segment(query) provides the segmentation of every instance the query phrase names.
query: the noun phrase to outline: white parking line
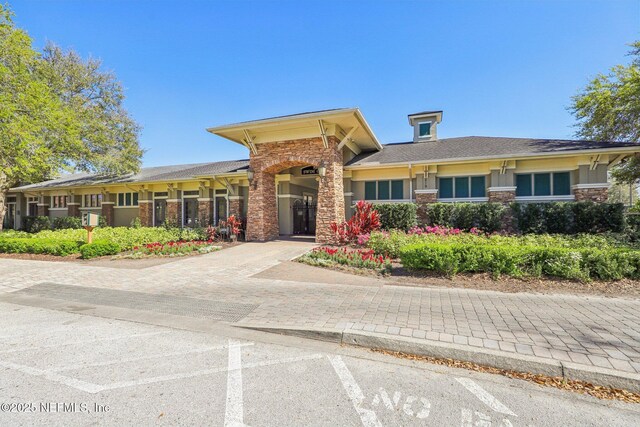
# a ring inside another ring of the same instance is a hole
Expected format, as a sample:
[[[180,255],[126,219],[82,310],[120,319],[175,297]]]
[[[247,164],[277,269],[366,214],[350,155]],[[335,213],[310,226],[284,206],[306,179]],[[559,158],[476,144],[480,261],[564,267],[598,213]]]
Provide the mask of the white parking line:
[[[376,426],[382,426],[374,411],[366,409],[361,406],[365,398],[362,391],[349,370],[340,356],[327,356],[340,380],[348,396],[359,415],[363,426],[367,427]]]
[[[456,378],[456,380],[472,393],[481,401],[493,410],[504,414],[514,416],[518,416],[513,412],[492,395],[481,387],[474,381],[469,378]]]
[[[229,340],[228,370],[227,383],[227,391],[225,415],[225,426],[243,426],[243,396],[242,373],[242,368],[241,353],[242,349],[238,341]]]

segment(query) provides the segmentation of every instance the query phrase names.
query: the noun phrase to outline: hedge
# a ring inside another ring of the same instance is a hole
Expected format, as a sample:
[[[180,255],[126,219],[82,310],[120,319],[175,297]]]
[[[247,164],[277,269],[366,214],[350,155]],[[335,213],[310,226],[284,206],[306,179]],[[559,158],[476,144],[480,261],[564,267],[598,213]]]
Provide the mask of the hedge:
[[[435,203],[426,205],[427,220],[426,225],[434,226],[438,225],[448,227],[456,228],[467,231],[475,227],[487,232],[495,232],[503,229],[503,215],[507,209],[503,204],[497,203]]]
[[[88,243],[83,245],[79,248],[81,255],[82,259],[88,259],[103,256],[112,255],[116,255],[121,251],[121,247],[116,243],[108,241],[94,241],[96,242]]]
[[[417,207],[415,203],[389,203],[385,204],[378,204],[374,205],[374,209],[380,214],[381,228],[385,230],[394,230],[392,229],[407,231],[412,227],[417,226]]]
[[[550,203],[537,203],[523,204],[515,203],[511,206],[518,230],[525,234],[531,233],[540,234],[548,233],[563,234],[613,232],[618,233],[625,230],[624,204],[619,203],[569,202],[554,202]]]
[[[63,229],[82,229],[82,222],[81,218],[77,217],[69,216],[64,216],[62,217],[57,217],[53,219],[52,223],[52,227],[54,230]]]
[[[72,240],[46,239],[20,238],[0,238],[0,253],[21,253],[44,254],[62,256],[66,256],[78,252],[80,244],[78,241]]]
[[[529,276],[547,276],[585,281],[593,279],[608,280],[618,280],[624,278],[640,279],[640,252],[622,248],[577,248],[512,245],[494,245],[478,243],[434,243],[426,244],[420,243],[406,246],[399,250],[402,263],[406,268],[433,271],[450,277],[461,272],[473,273],[486,272],[496,277],[507,275],[516,277]]]
[[[25,216],[23,219],[23,227],[24,231],[31,233],[36,233],[45,230],[51,229],[51,222],[48,216]]]

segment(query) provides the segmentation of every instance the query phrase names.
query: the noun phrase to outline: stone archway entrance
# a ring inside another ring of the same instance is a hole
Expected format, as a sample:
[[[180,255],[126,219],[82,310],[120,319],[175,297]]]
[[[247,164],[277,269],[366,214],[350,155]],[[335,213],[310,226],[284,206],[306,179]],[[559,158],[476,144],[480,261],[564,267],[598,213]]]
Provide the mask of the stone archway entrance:
[[[343,221],[345,216],[343,184],[343,161],[338,139],[332,136],[328,136],[325,143],[321,137],[266,143],[257,145],[255,153],[251,152],[250,165],[254,175],[249,187],[247,222],[247,240],[262,241],[274,239],[279,236],[275,175],[283,170],[300,166],[312,166],[325,171],[319,176],[316,221],[316,241],[324,243],[333,241],[330,223]]]

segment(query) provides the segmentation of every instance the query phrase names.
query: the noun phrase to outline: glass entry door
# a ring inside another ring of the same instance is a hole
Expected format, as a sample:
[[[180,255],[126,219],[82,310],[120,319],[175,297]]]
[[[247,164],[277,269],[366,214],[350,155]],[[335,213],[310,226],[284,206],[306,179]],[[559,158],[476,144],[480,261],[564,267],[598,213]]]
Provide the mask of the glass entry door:
[[[184,211],[183,214],[183,218],[184,226],[189,227],[193,227],[197,226],[198,221],[197,217],[198,213],[198,198],[184,198],[183,201],[183,207]]]
[[[4,219],[3,224],[3,228],[6,229],[14,229],[15,227],[15,222],[16,204],[14,203],[10,203],[6,205],[6,210]]]
[[[215,200],[215,208],[216,208],[215,212],[216,216],[214,224],[217,226],[218,222],[221,220],[226,220],[227,218],[227,202],[226,197],[216,197]]]
[[[154,226],[161,226],[164,224],[166,217],[166,208],[167,204],[166,199],[154,199]]]

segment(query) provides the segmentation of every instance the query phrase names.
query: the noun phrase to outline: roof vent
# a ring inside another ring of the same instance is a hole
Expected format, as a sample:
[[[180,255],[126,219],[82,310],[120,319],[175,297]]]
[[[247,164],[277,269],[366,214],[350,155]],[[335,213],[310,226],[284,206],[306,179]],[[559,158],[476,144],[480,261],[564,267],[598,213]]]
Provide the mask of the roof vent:
[[[422,142],[433,141],[437,140],[437,125],[441,122],[443,113],[441,109],[436,111],[426,111],[408,115],[409,123],[414,129],[413,143]]]

